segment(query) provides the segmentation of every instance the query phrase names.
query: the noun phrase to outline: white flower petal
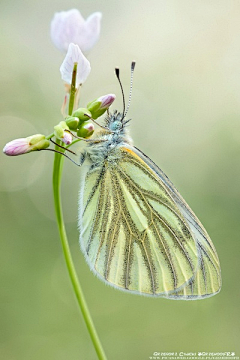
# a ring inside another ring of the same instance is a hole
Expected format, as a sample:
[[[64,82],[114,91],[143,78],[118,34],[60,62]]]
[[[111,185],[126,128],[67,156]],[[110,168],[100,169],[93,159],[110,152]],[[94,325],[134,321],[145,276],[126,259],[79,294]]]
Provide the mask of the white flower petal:
[[[101,21],[102,15],[100,12],[96,12],[92,14],[86,19],[85,26],[85,30],[84,37],[82,34],[82,37],[79,30],[78,42],[76,42],[84,52],[88,52],[95,44],[98,41],[100,33]]]
[[[72,73],[75,62],[76,63],[78,64],[77,68],[76,87],[77,87],[84,82],[87,78],[91,70],[90,64],[89,62],[83,54],[80,49],[78,45],[71,43],[69,46],[68,51],[64,60],[60,68],[60,70],[62,78],[66,83],[71,84],[72,78]]]
[[[84,27],[85,20],[83,18],[80,13],[77,9],[70,9],[72,10],[55,13],[51,23],[51,38],[56,47],[63,52],[67,52],[69,44],[73,41],[75,43],[78,36],[79,29]]]
[[[66,52],[70,43],[74,43],[78,45],[83,52],[89,51],[99,38],[100,30],[100,23],[102,15],[100,12],[96,12],[89,16],[86,21],[85,21],[80,12],[76,9],[70,9],[72,10],[59,12],[55,14],[51,22],[51,38],[56,47],[62,51]]]

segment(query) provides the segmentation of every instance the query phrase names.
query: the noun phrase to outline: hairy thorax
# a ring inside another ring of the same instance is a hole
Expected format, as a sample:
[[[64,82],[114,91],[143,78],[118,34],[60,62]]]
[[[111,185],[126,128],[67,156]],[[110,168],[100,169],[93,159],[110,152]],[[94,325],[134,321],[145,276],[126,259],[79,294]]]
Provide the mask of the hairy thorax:
[[[111,115],[105,120],[106,124],[105,126],[110,130],[108,131],[106,130],[98,132],[93,142],[88,142],[86,149],[86,154],[91,163],[98,165],[106,160],[110,162],[115,162],[119,158],[120,154],[119,148],[125,145],[132,145],[132,140],[128,134],[125,123],[122,120],[122,113],[115,113]]]

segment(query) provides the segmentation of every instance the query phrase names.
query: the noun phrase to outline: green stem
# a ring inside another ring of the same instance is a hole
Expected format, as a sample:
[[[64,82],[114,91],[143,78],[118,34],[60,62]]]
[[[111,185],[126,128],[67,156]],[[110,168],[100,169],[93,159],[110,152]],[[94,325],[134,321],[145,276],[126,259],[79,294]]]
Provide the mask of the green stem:
[[[47,134],[46,139],[48,139],[48,140],[54,136],[54,133],[52,133],[48,135]]]
[[[95,348],[99,360],[106,360],[106,357],[94,325],[86,302],[78,279],[71,255],[67,237],[63,218],[60,189],[62,169],[63,165],[63,161],[64,157],[57,153],[55,153],[53,173],[53,188],[55,209],[59,232],[62,244],[65,259],[67,267],[78,303],[93,344]]]
[[[72,74],[72,78],[70,94],[69,105],[69,115],[72,115],[74,104],[75,97],[76,91],[76,83],[77,67],[78,63],[74,63],[73,71]]]
[[[77,67],[78,63],[74,63],[73,71],[72,74],[72,78],[70,94],[69,103],[69,110],[68,108],[69,115],[72,115],[73,110],[74,106],[75,97],[76,93],[76,85]],[[54,136],[54,132],[46,136],[46,140],[47,138],[48,140]]]

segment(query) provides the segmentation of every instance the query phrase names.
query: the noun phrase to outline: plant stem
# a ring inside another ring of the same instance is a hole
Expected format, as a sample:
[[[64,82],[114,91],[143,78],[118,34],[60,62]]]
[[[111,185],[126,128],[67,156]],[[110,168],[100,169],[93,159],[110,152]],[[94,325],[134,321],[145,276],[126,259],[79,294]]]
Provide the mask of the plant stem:
[[[55,209],[59,232],[62,244],[65,259],[67,267],[78,303],[93,344],[94,346],[99,360],[106,360],[106,357],[94,325],[87,305],[79,282],[73,262],[69,246],[64,223],[62,209],[60,188],[61,182],[61,177],[64,157],[57,153],[55,153],[53,172],[53,188]]]
[[[75,97],[76,91],[76,83],[77,67],[78,63],[74,63],[73,71],[72,74],[72,78],[70,94],[69,105],[69,115],[71,115],[73,111]]]
[[[46,139],[48,139],[48,140],[54,136],[54,133],[52,133],[48,135],[47,134]]]

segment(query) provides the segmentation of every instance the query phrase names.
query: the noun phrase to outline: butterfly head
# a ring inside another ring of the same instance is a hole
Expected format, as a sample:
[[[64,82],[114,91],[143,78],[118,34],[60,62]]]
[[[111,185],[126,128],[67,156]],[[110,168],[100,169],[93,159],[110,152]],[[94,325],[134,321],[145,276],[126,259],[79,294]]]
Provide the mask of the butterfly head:
[[[105,118],[106,123],[106,127],[112,132],[116,134],[126,133],[125,132],[125,125],[131,120],[126,120],[122,113],[116,110],[112,113],[109,113],[106,119]]]

